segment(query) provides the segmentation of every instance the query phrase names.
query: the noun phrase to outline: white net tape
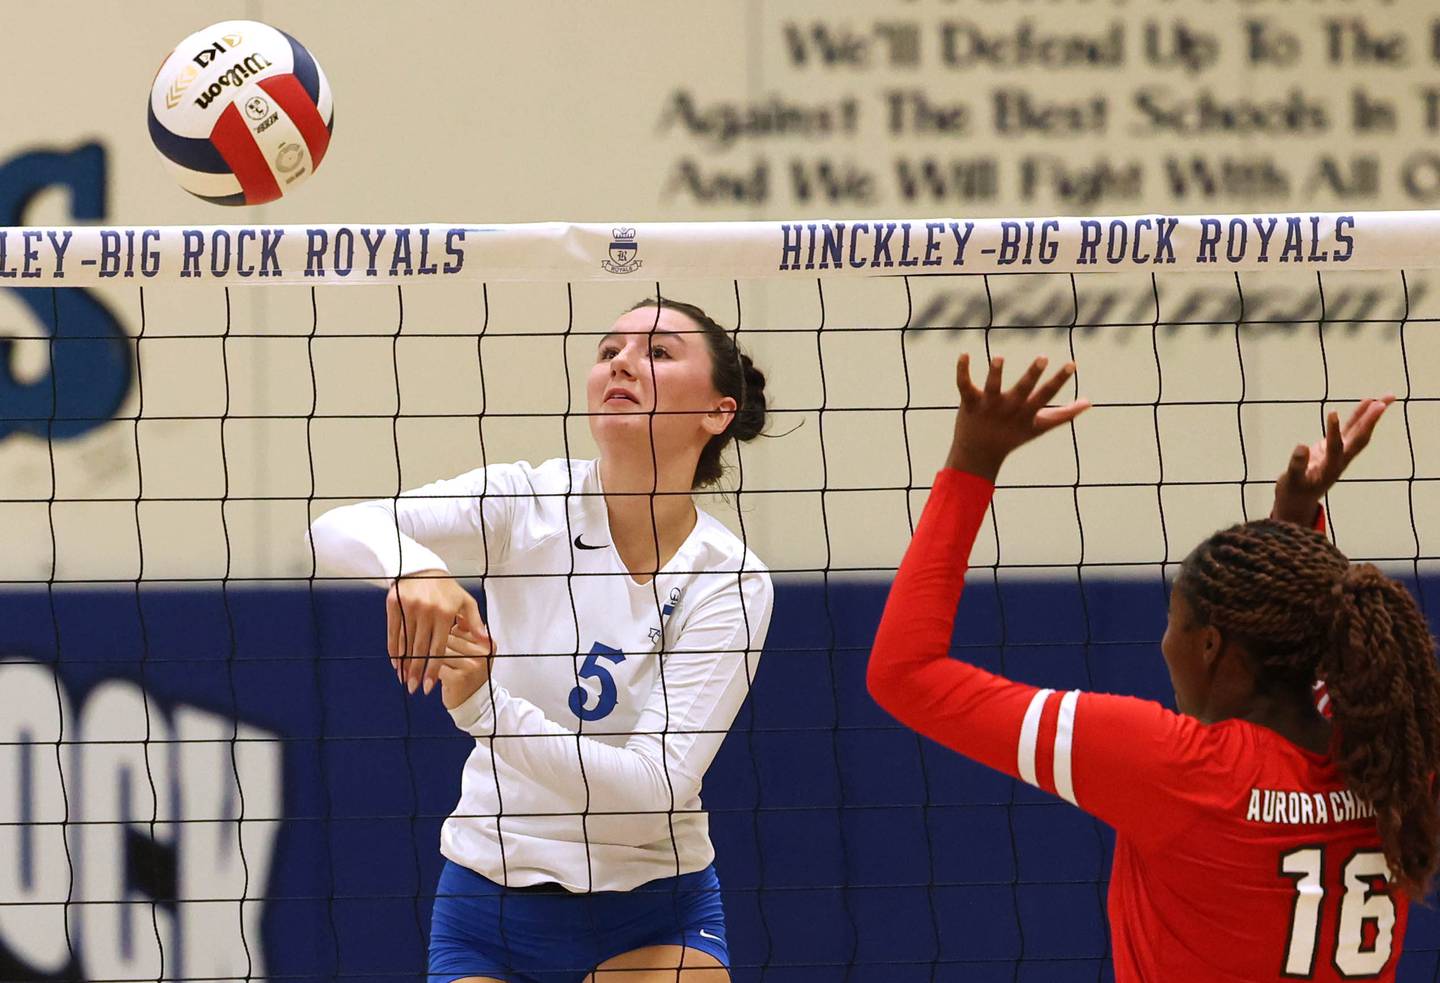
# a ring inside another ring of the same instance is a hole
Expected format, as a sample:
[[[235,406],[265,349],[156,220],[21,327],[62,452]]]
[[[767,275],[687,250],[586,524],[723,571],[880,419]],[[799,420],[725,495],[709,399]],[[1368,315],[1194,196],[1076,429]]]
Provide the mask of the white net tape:
[[[1141,216],[1102,218],[818,220],[779,222],[470,225],[466,224],[164,227],[0,229],[0,286],[81,286],[111,282],[163,280],[230,283],[346,283],[413,282],[417,278],[488,281],[658,279],[967,274],[1039,272],[1083,273],[1104,270],[1394,269],[1440,266],[1440,217],[1426,211],[1192,216]]]

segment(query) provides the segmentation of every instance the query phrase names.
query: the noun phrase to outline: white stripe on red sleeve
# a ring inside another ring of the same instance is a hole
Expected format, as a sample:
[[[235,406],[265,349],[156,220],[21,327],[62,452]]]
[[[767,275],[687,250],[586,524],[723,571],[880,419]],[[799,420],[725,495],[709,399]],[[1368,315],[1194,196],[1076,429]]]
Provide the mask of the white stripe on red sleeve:
[[[1077,804],[1073,788],[1072,769],[1072,749],[1075,712],[1080,694],[1078,690],[1073,690],[1066,693],[1061,700],[1057,725],[1054,752],[1054,777],[1056,794],[1073,805]]]
[[[1038,787],[1036,772],[1036,758],[1037,742],[1041,719],[1046,702],[1055,691],[1051,689],[1041,689],[1034,694],[1023,719],[1018,744],[1018,763],[1017,768],[1019,777],[1027,783]]]
[[[1080,691],[1074,690],[1061,694],[1051,689],[1041,689],[1033,695],[1023,718],[1018,743],[1017,773],[1022,780],[1035,787],[1058,796],[1073,804],[1077,804],[1073,785],[1072,754],[1074,722]]]

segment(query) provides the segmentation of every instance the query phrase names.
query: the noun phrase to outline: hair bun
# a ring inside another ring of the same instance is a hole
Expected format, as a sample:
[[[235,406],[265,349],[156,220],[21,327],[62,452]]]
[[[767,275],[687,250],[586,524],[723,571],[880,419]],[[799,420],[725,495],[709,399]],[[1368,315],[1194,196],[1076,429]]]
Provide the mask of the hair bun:
[[[766,379],[764,374],[754,363],[749,355],[737,349],[743,377],[743,386],[738,409],[728,431],[735,440],[750,441],[762,433],[765,425],[768,405],[765,392]]]
[[[767,404],[765,397],[765,374],[756,367],[755,360],[742,351],[736,351],[740,356],[740,365],[744,378],[744,389],[740,390],[740,407],[729,430],[735,440],[753,440],[765,430],[765,412]]]

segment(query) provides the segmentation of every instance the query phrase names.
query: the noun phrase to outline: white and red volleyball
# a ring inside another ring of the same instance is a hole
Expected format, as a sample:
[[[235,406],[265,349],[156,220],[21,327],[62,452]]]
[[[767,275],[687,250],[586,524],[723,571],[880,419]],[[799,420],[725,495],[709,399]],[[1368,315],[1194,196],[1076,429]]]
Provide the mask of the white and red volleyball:
[[[260,22],[236,20],[217,23],[185,38],[164,61],[153,82],[148,105],[149,131],[154,144],[183,189],[208,201],[226,205],[252,205],[276,200],[305,182],[324,160],[333,128],[333,100],[329,84],[317,61],[301,44],[284,32]]]

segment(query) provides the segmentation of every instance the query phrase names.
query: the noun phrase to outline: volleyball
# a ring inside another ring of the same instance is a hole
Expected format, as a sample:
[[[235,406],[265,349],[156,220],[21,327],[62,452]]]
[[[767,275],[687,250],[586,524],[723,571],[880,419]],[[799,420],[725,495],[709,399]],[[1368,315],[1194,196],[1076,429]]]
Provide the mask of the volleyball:
[[[305,182],[324,160],[333,128],[333,100],[327,77],[308,50],[287,33],[256,21],[223,21],[188,36],[171,51],[155,76],[148,102],[148,126],[153,143],[182,188],[200,198],[222,205],[254,205],[279,199]]]

